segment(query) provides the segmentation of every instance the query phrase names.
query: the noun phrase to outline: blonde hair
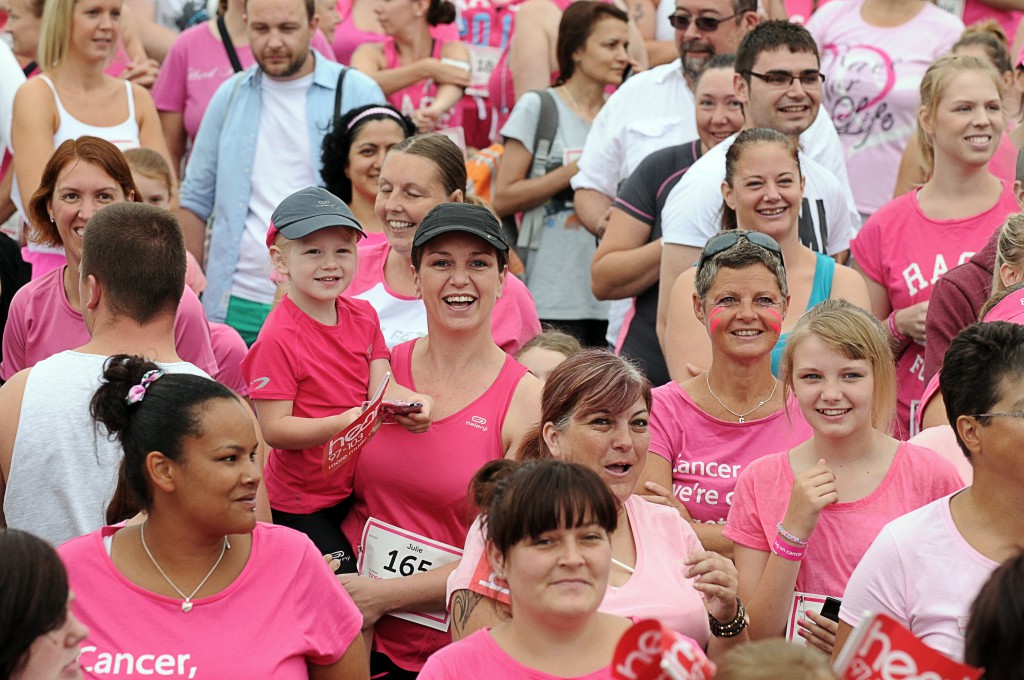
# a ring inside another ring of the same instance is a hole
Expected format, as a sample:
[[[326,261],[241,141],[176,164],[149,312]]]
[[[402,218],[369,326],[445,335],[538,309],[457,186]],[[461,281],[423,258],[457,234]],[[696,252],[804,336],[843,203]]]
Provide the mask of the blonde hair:
[[[1000,99],[1003,94],[1003,85],[1000,75],[992,64],[978,57],[950,55],[937,60],[927,70],[921,82],[919,117],[917,124],[917,140],[921,161],[921,165],[926,177],[931,177],[934,169],[934,141],[921,126],[920,115],[933,121],[939,104],[953,78],[961,73],[971,71],[981,71],[990,77],[995,85]]]
[[[73,11],[77,0],[46,0],[44,7],[41,21],[37,59],[41,71],[46,72],[60,64],[66,53],[70,43],[73,20]]]
[[[1007,264],[1015,268],[1024,268],[1024,213],[1015,213],[1010,215],[1005,224],[999,229],[993,273],[992,293],[997,293],[1005,288],[1000,275],[1000,270],[1003,264]]]
[[[832,349],[848,359],[868,361],[871,365],[874,383],[871,408],[872,426],[890,435],[896,410],[896,385],[895,363],[887,332],[872,314],[844,300],[830,299],[822,302],[803,315],[790,335],[781,361],[780,376],[783,382],[784,396],[787,400],[793,385],[793,357],[796,350],[803,341],[812,336],[816,337]]]
[[[545,327],[540,334],[536,335],[526,342],[515,355],[516,360],[530,350],[537,348],[558,352],[567,358],[583,351],[583,347],[577,339],[573,336],[550,327]]]
[[[829,666],[827,657],[816,650],[780,639],[759,641],[736,647],[725,656],[715,676],[715,680],[789,680],[793,678],[800,678],[804,680],[835,680],[835,676]]]

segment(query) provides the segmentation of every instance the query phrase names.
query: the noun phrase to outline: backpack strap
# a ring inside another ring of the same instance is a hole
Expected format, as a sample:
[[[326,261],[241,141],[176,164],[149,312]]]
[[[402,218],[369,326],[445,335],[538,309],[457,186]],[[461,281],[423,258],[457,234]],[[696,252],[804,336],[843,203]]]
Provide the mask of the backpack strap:
[[[551,92],[547,90],[536,90],[532,91],[539,95],[541,106],[534,138],[532,163],[527,177],[534,176],[540,176],[546,173],[547,163],[558,127],[559,119],[557,105]]]
[[[241,64],[238,56],[226,27],[226,24],[223,15],[218,15],[217,22],[218,31],[230,62],[234,72],[237,73],[244,70]]]
[[[343,85],[346,75],[349,70],[349,67],[342,65],[337,84],[336,94],[334,106],[334,112],[333,123],[336,129],[342,115],[343,91]]]

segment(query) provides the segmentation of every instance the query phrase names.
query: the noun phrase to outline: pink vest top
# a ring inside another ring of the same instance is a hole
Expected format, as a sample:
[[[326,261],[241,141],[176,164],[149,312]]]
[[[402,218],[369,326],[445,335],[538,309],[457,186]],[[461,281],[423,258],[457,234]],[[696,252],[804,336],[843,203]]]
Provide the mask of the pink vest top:
[[[411,117],[415,111],[430,104],[435,98],[438,88],[432,79],[427,79],[396,91],[388,96],[388,101],[406,115]],[[436,129],[461,126],[462,122],[462,111],[460,106],[455,105],[444,115],[438,121]],[[398,51],[393,38],[388,38],[382,43],[386,60],[386,68],[391,69],[400,66]],[[441,53],[444,42],[435,38],[432,43],[431,56],[436,59],[441,59]]]

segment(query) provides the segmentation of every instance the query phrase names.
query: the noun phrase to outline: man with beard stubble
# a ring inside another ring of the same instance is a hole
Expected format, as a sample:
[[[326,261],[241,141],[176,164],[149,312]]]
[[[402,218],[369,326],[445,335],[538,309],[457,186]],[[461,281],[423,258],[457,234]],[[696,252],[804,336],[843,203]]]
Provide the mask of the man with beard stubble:
[[[213,97],[200,125],[185,173],[178,213],[188,248],[205,267],[208,286],[202,298],[209,320],[230,324],[252,345],[270,309],[275,291],[265,244],[271,214],[282,199],[305,187],[321,185],[321,142],[337,113],[386,100],[377,83],[354,69],[345,69],[309,47],[318,25],[314,0],[247,0],[245,18],[255,65],[224,82]],[[205,244],[206,221],[214,217],[208,253]],[[339,85],[343,88],[339,102],[336,96]]]

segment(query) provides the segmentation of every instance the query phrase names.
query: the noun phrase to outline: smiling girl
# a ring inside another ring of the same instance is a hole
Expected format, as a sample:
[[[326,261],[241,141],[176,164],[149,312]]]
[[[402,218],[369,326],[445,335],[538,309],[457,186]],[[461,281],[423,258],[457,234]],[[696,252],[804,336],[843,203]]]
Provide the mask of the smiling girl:
[[[915,433],[910,429],[923,389],[925,319],[933,284],[948,270],[968,260],[1004,222],[1008,214],[1019,211],[1010,185],[993,176],[987,166],[999,144],[1004,127],[1001,78],[988,62],[972,56],[949,56],[930,66],[921,83],[921,106],[918,111],[918,137],[922,158],[929,167],[930,179],[918,190],[899,196],[878,210],[865,224],[850,246],[852,253],[868,287],[872,311],[879,319],[887,320],[890,332],[897,343],[898,435],[904,438]]]
[[[893,418],[896,383],[886,332],[868,312],[841,300],[827,300],[804,315],[789,339],[782,363],[783,390],[795,396],[803,416],[813,430],[813,438],[793,448],[752,462],[740,475],[724,535],[735,543],[735,559],[739,574],[739,591],[751,614],[751,637],[756,640],[785,634],[795,592],[840,598],[852,571],[881,528],[891,520],[963,487],[954,467],[931,450],[895,440],[888,433]],[[811,611],[792,633],[831,655],[837,624]]]

